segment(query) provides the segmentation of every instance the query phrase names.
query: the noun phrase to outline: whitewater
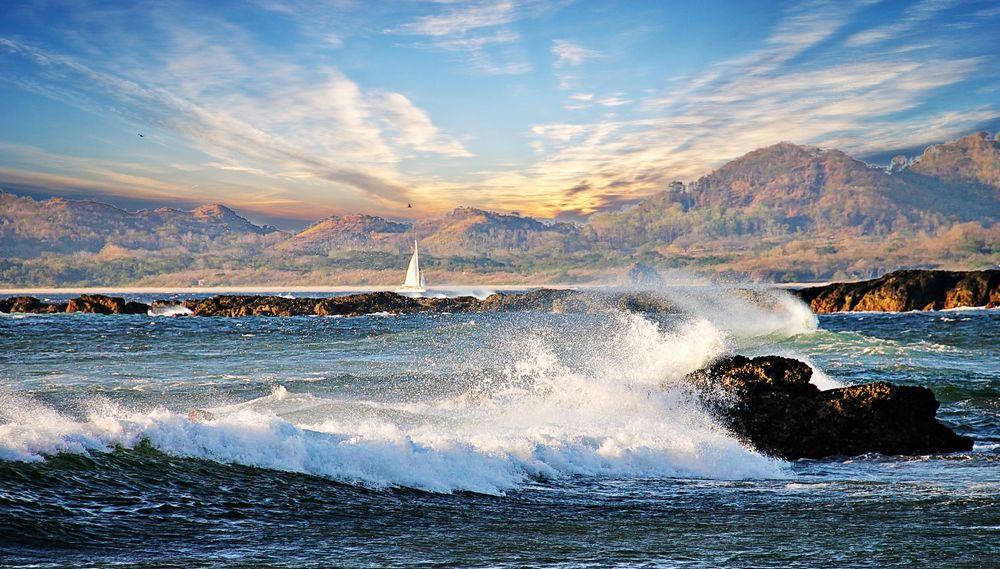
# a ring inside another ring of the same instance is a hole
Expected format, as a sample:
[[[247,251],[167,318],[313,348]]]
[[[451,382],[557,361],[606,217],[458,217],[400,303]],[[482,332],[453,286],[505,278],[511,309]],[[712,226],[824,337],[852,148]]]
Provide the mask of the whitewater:
[[[467,532],[538,515],[539,499],[551,513],[574,512],[538,532],[570,533],[580,563],[632,542],[634,561],[646,537],[618,535],[615,547],[585,539],[603,523],[582,511],[630,506],[656,520],[666,500],[680,517],[666,542],[707,536],[708,528],[733,522],[729,501],[749,508],[743,523],[788,524],[761,506],[771,500],[808,511],[817,499],[852,504],[861,486],[903,506],[916,496],[994,501],[997,475],[996,355],[997,311],[817,317],[784,291],[762,291],[752,294],[713,285],[666,289],[681,314],[657,315],[615,311],[599,314],[425,314],[393,317],[193,318],[176,311],[147,316],[45,315],[0,317],[4,364],[0,384],[0,527],[15,532],[0,540],[0,551],[26,565],[48,558],[72,567],[74,544],[92,543],[77,516],[87,510],[111,537],[109,547],[95,546],[96,565],[131,559],[122,549],[134,539],[116,515],[131,519],[134,532],[156,518],[191,550],[188,563],[245,537],[243,526],[205,521],[205,513],[300,527],[264,505],[288,499],[287,484],[311,499],[335,533],[357,523],[412,522],[415,508],[436,511],[459,502]],[[944,402],[940,417],[977,438],[976,450],[955,460],[873,457],[845,460],[787,462],[764,456],[731,435],[702,408],[684,378],[720,356],[734,353],[787,355],[808,362],[821,389],[880,379],[930,386]],[[348,550],[301,535],[241,546],[233,563],[279,560],[290,540],[314,553],[295,553],[300,562],[317,563]],[[444,551],[390,557],[379,538],[365,547],[352,538],[358,566],[393,559],[402,566],[431,558],[448,561]],[[172,559],[168,538],[139,556],[156,566]],[[242,497],[238,508],[194,488],[224,487]],[[505,559],[487,550],[481,557],[468,551],[467,564],[496,565]],[[968,527],[1000,525],[986,510]],[[658,548],[652,557],[670,566],[681,561]],[[190,529],[200,523],[218,534],[213,542]],[[524,547],[551,555],[555,542]],[[341,509],[380,510],[378,519]],[[451,541],[429,528],[425,539]],[[995,548],[983,546],[971,552],[984,556]],[[230,488],[234,475],[248,487]]]

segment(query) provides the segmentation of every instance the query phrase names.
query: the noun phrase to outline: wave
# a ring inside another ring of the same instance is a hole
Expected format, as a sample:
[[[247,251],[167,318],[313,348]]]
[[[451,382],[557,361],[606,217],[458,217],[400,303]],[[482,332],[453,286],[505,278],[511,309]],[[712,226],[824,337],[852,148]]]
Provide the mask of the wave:
[[[493,327],[475,327],[490,337],[440,356],[454,369],[432,381],[454,381],[454,389],[444,395],[427,385],[423,399],[416,384],[409,400],[354,399],[290,392],[281,386],[265,397],[206,409],[190,415],[179,401],[176,408],[130,409],[102,398],[73,404],[84,411],[73,417],[23,396],[7,395],[0,399],[0,460],[36,461],[55,454],[102,452],[118,447],[132,448],[144,440],[166,454],[315,475],[373,488],[406,487],[436,492],[468,491],[499,495],[533,480],[576,476],[740,479],[786,477],[787,464],[752,451],[719,426],[698,403],[683,377],[732,349],[734,329],[745,338],[762,329],[773,335],[773,326],[730,325],[728,331],[708,318],[686,317],[668,327],[636,314],[623,313],[609,319],[551,318],[527,327],[513,319]],[[785,327],[788,334],[801,328]]]
[[[179,305],[159,305],[150,307],[147,313],[150,316],[182,316],[191,315],[192,311],[183,305],[177,304]]]
[[[786,291],[772,288],[752,289],[728,286],[705,284],[698,286],[665,288],[660,292],[687,313],[706,319],[729,335],[738,343],[749,341],[753,343],[817,332],[819,319],[806,304]]]

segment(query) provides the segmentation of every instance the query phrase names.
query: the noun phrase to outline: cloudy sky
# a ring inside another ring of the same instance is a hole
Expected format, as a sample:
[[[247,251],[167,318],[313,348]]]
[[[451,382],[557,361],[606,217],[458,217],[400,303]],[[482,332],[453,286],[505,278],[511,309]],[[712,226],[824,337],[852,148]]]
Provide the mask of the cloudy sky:
[[[223,202],[254,218],[293,227],[329,214],[357,211],[394,217],[431,214],[464,205],[568,219],[634,202],[676,179],[690,180],[745,152],[781,141],[841,148],[862,157],[929,144],[1000,125],[1000,4],[995,0],[757,2],[749,0],[595,2],[516,0],[473,2],[461,0],[375,2],[370,0],[220,2],[114,2],[5,0],[0,29],[0,188],[38,196],[91,197],[130,207]]]

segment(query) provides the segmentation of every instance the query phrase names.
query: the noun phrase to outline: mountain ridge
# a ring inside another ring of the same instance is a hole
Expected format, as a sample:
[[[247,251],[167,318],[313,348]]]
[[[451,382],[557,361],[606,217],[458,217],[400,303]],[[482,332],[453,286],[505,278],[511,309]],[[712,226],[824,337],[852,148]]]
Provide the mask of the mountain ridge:
[[[707,267],[716,272],[761,272],[744,258],[772,257],[766,270],[780,277],[780,256],[792,261],[799,250],[814,249],[809,275],[835,274],[864,276],[869,271],[899,268],[885,264],[895,254],[903,264],[986,263],[1000,246],[1000,142],[982,132],[930,147],[913,159],[895,157],[888,167],[870,165],[839,150],[781,142],[746,153],[694,181],[669,183],[668,187],[623,210],[594,214],[583,224],[540,220],[527,216],[462,206],[436,216],[404,221],[359,213],[327,217],[294,234],[254,224],[223,204],[207,204],[189,211],[166,208],[130,212],[98,201],[57,198],[41,201],[0,191],[0,259],[36,259],[48,255],[92,254],[117,259],[144,254],[218,258],[214,265],[232,266],[240,257],[255,256],[243,263],[302,272],[302,265],[323,265],[319,257],[342,260],[353,255],[367,255],[368,262],[387,269],[418,240],[430,263],[438,259],[467,259],[453,266],[488,272],[500,266],[527,274],[562,265],[562,271],[589,272],[588,266],[643,261],[660,267],[679,266]],[[826,259],[832,268],[827,272],[818,265]],[[347,263],[362,271],[364,262]]]

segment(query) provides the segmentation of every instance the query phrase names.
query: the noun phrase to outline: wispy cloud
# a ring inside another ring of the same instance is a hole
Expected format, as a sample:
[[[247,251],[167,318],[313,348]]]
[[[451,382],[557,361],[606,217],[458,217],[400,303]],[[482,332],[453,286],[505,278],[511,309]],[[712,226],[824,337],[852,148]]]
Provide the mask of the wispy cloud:
[[[142,124],[155,124],[183,135],[197,148],[231,170],[267,172],[275,179],[328,181],[392,208],[408,201],[410,189],[396,170],[397,163],[411,153],[427,153],[450,157],[472,156],[462,143],[436,126],[427,114],[404,95],[384,90],[366,90],[336,69],[326,68],[318,78],[292,65],[277,64],[249,66],[237,64],[223,66],[235,75],[204,85],[159,85],[100,72],[64,56],[51,54],[9,39],[0,38],[0,47],[23,64],[36,65],[36,75],[45,75],[46,83],[34,83],[49,96],[76,103],[110,98],[117,112]],[[275,79],[251,96],[239,88],[244,79],[255,76]],[[184,65],[186,52],[171,60],[173,66]]]
[[[448,7],[444,13],[420,17],[413,22],[401,26],[398,31],[405,34],[442,37],[447,36],[465,35],[474,30],[494,27],[513,22],[517,18],[516,3],[509,0],[496,2],[483,2],[453,6]]]
[[[859,32],[849,37],[844,44],[850,47],[857,47],[880,43],[897,38],[902,34],[914,31],[922,24],[930,20],[939,12],[947,9],[957,4],[960,0],[923,0],[906,10],[902,17],[896,21]]]
[[[986,69],[989,60],[983,56],[948,56],[945,49],[936,54],[878,51],[843,52],[832,43],[841,28],[851,20],[853,7],[839,3],[812,3],[806,8],[794,8],[781,20],[759,50],[716,64],[695,75],[676,82],[678,86],[644,98],[632,117],[609,117],[593,123],[552,123],[533,126],[535,149],[546,149],[539,161],[520,171],[496,173],[482,182],[492,195],[505,195],[506,199],[546,203],[549,212],[572,211],[583,214],[626,203],[664,187],[671,179],[694,179],[710,169],[751,150],[785,140],[806,144],[840,147],[856,154],[930,143],[957,136],[1000,116],[1000,111],[990,106],[935,111],[922,108],[936,90],[961,83]],[[630,103],[620,92],[604,97],[590,97],[586,99],[612,108]]]
[[[493,2],[480,0],[471,2],[460,1],[447,5],[441,12],[419,17],[413,21],[384,31],[391,34],[425,37],[425,42],[414,44],[416,48],[432,49],[462,54],[467,64],[476,71],[488,75],[518,75],[532,71],[532,65],[518,46],[522,36],[507,27],[519,20],[543,12],[547,7],[532,0],[505,0]]]
[[[901,9],[866,0],[790,2],[779,14],[764,10],[770,26],[762,38],[727,42],[698,52],[700,68],[680,74],[681,66],[653,53],[654,33],[637,40],[608,41],[588,32],[633,30],[639,15],[617,20],[608,9],[572,9],[547,18],[571,2],[534,0],[451,0],[398,4],[342,0],[306,5],[284,0],[262,1],[274,26],[233,20],[181,0],[176,3],[73,10],[58,30],[23,33],[10,24],[0,42],[0,82],[17,91],[44,95],[120,125],[122,117],[147,135],[140,148],[108,142],[107,149],[137,152],[117,162],[64,155],[50,147],[36,153],[2,147],[0,180],[125,195],[130,190],[154,200],[174,194],[197,201],[232,195],[234,205],[272,204],[303,218],[338,209],[406,216],[408,201],[419,201],[423,213],[464,204],[545,215],[587,213],[636,201],[677,178],[690,180],[747,151],[781,141],[839,147],[856,154],[936,142],[979,128],[1000,116],[990,97],[1000,85],[995,44],[987,32],[1000,15],[992,6],[961,5],[952,0],[913,0]],[[458,81],[444,72],[439,82],[424,80],[421,72],[452,62],[472,73]],[[278,31],[290,34],[281,47],[270,42]],[[682,38],[670,38],[677,49],[695,49]],[[662,17],[665,31],[668,13],[657,6],[648,12]],[[551,66],[549,73],[529,73],[533,66]]]
[[[577,66],[587,61],[600,58],[602,54],[595,50],[587,48],[579,44],[564,40],[553,40],[552,45],[552,52],[557,58],[555,64],[556,67],[570,66]]]
[[[616,107],[631,104],[631,100],[624,98],[624,93],[619,92],[609,96],[597,100],[597,103],[606,107]]]

